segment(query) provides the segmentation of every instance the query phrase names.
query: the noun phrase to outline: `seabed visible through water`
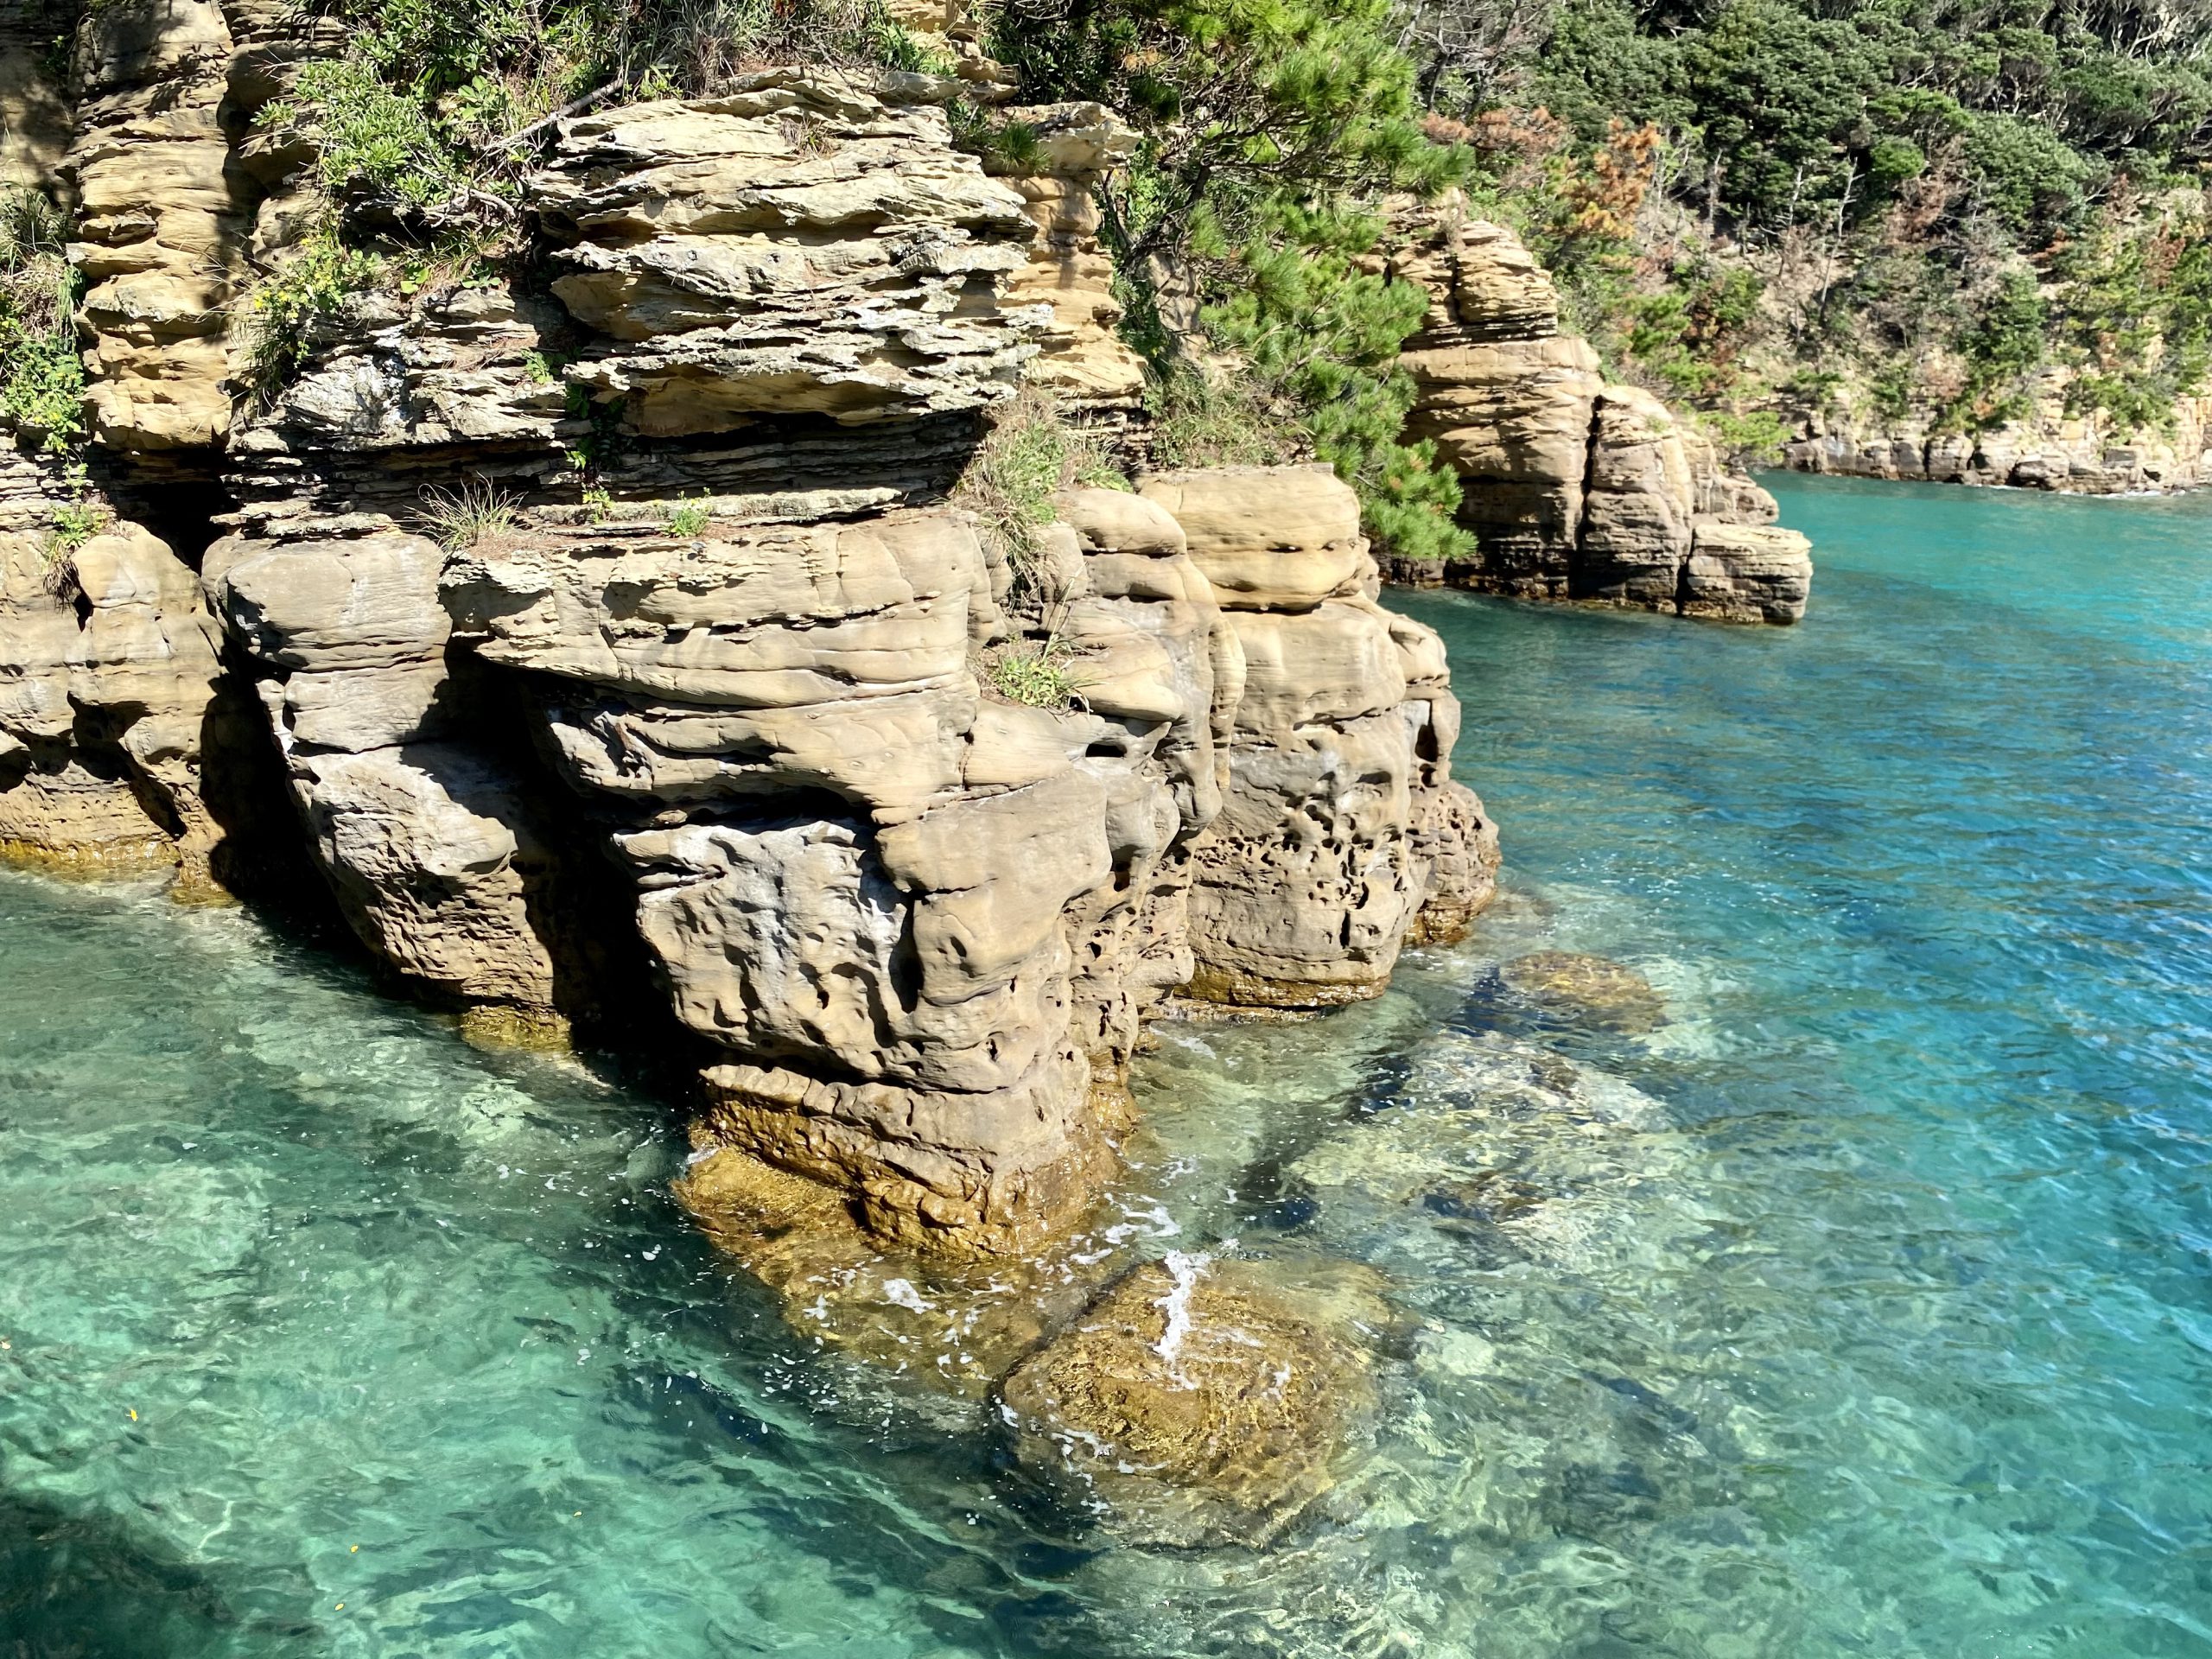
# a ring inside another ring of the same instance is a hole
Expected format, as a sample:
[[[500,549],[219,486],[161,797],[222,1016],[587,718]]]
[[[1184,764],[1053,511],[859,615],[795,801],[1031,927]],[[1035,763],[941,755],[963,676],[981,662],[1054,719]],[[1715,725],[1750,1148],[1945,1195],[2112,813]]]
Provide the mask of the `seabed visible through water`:
[[[683,1153],[652,1102],[589,1065],[474,1051],[437,1020],[377,997],[351,968],[234,912],[176,910],[149,890],[0,879],[0,1654],[33,1656],[2212,1656],[2212,500],[2101,502],[1785,478],[1775,486],[1821,566],[1804,626],[1745,631],[1426,594],[1395,601],[1444,630],[1468,714],[1458,764],[1505,826],[1509,892],[1465,947],[1415,953],[1384,1000],[1300,1027],[1166,1026],[1137,1084],[1152,1126],[1124,1220],[1160,1254],[1363,1263],[1385,1300],[1373,1454],[1311,1521],[1269,1551],[1140,1551],[1013,1491],[973,1403],[925,1394],[811,1343],[688,1227],[665,1193]],[[1637,969],[1663,997],[1662,1023],[1582,1021],[1516,994],[1497,966],[1533,950],[1591,951]]]

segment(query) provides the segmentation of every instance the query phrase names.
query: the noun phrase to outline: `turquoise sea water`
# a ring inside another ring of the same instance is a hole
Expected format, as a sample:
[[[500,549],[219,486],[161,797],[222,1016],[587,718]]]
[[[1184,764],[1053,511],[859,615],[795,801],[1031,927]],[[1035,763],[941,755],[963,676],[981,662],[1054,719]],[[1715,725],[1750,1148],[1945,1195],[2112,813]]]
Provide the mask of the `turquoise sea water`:
[[[2005,493],[1783,480],[1784,513],[1821,547],[1815,612],[1798,630],[1732,630],[1440,595],[1399,598],[1446,632],[1468,709],[1459,764],[1505,825],[1510,892],[1466,947],[1418,954],[1383,1001],[1293,1029],[1166,1027],[1138,1083],[1159,1133],[1126,1198],[1134,1224],[1185,1249],[1369,1262],[1392,1304],[1375,1455],[1313,1522],[1269,1553],[1147,1554],[1014,1504],[977,1419],[819,1352],[687,1231],[663,1192],[679,1154],[658,1108],[604,1071],[474,1052],[430,1016],[378,999],[351,968],[234,914],[178,912],[153,894],[0,878],[0,1656],[2212,1656],[2212,502],[2070,502]],[[1599,951],[1643,970],[1672,1015],[1647,1035],[1580,1031],[1514,1006],[1495,963],[1540,947]]]

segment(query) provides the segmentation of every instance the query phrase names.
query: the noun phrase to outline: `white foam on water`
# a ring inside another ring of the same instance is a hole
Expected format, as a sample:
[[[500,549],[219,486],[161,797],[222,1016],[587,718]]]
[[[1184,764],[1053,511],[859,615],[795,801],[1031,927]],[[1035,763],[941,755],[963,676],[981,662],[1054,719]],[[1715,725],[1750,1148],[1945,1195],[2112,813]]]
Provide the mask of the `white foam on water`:
[[[935,1305],[925,1300],[911,1281],[902,1277],[887,1280],[882,1287],[885,1300],[892,1305],[918,1313],[932,1312]]]
[[[1205,1268],[1211,1264],[1211,1256],[1172,1250],[1162,1261],[1173,1284],[1167,1295],[1153,1303],[1166,1313],[1166,1325],[1154,1350],[1165,1362],[1179,1389],[1193,1389],[1197,1386],[1179,1369],[1182,1349],[1193,1326],[1190,1312],[1191,1299]]]

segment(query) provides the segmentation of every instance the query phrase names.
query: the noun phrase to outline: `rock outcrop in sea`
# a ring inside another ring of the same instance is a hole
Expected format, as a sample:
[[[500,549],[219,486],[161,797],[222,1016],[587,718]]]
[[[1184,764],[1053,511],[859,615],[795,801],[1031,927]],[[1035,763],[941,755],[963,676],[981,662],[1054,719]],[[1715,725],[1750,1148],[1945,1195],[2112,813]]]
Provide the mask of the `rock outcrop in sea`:
[[[336,29],[268,0],[115,0],[86,14],[66,97],[33,40],[0,33],[9,168],[70,207],[88,386],[81,461],[23,425],[0,459],[0,854],[68,871],[173,871],[177,897],[308,904],[343,924],[384,975],[491,1045],[623,1042],[683,1077],[694,1160],[678,1190],[712,1236],[855,1355],[898,1362],[916,1334],[880,1323],[886,1306],[964,1336],[942,1384],[996,1392],[1027,1463],[1107,1428],[1158,1453],[1115,1508],[1155,1542],[1260,1541],[1306,1511],[1357,1440],[1357,1344],[1240,1272],[1133,1261],[1123,1227],[1081,1251],[1136,1118],[1128,1063],[1170,1001],[1233,1017],[1292,1018],[1381,995],[1403,948],[1459,938],[1494,890],[1497,832],[1450,766],[1460,712],[1437,634],[1388,607],[1354,492],[1324,467],[1137,472],[1131,488],[1061,477],[1046,523],[1010,536],[969,505],[962,483],[999,423],[1040,416],[1113,445],[1141,424],[1142,365],[1119,339],[1094,189],[1135,136],[1096,105],[1008,110],[1036,142],[987,163],[956,143],[947,102],[1000,83],[955,29],[957,78],[854,67],[762,69],[715,97],[622,104],[559,120],[523,178],[530,256],[498,270],[468,260],[308,306],[275,347],[253,296],[302,256],[318,206],[310,147],[254,119]],[[1413,360],[1485,550],[1463,579],[1497,590],[1779,621],[1803,608],[1803,547],[1648,397],[1599,382],[1535,268],[1500,232],[1451,223],[1408,270],[1438,295]],[[832,1319],[824,1281],[874,1287],[861,1325]]]
[[[1479,543],[1476,558],[1448,563],[1440,578],[1454,585],[1523,598],[1570,600],[1737,621],[1795,622],[1805,611],[1812,574],[1809,544],[1802,534],[1775,525],[1776,503],[1757,483],[1728,467],[1711,441],[1643,388],[1608,383],[1587,340],[1560,329],[1558,299],[1550,277],[1509,229],[1468,217],[1458,202],[1412,211],[1390,273],[1428,291],[1427,317],[1402,358],[1419,390],[1408,429],[1431,441],[1463,482],[1461,522]],[[1405,569],[1392,574],[1434,580],[1427,570]]]
[[[223,506],[186,557],[127,518],[65,549],[69,480],[28,455],[12,461],[0,821],[10,845],[64,862],[173,861],[198,886],[236,871],[203,777],[211,732],[258,757],[345,922],[390,972],[493,1039],[541,1041],[607,1022],[640,966],[698,1057],[700,1139],[827,1186],[879,1240],[955,1253],[1017,1251],[1064,1227],[1097,1192],[1142,1025],[1170,994],[1271,1008],[1318,1008],[1380,992],[1405,940],[1453,937],[1490,892],[1496,836],[1448,766],[1458,710],[1434,634],[1385,610],[1351,491],[1323,468],[1148,476],[1139,493],[1071,487],[1024,570],[950,496],[992,416],[1027,383],[1096,411],[1127,410],[1141,385],[1099,270],[1089,184],[1128,151],[1128,130],[1095,105],[1022,111],[1041,142],[1020,176],[996,176],[954,145],[942,105],[957,85],[889,71],[782,70],[751,74],[719,99],[632,105],[568,120],[528,184],[542,243],[538,279],[474,276],[355,296],[313,321],[295,374],[239,402],[221,334],[136,335],[92,356],[96,437],[142,499],[191,452]],[[181,34],[98,22],[88,50],[106,90],[73,140],[78,188],[120,205],[130,188],[99,168],[133,152],[166,177],[169,151],[88,147],[167,86],[184,41],[200,74],[227,49],[234,100],[280,82],[209,5]],[[132,277],[144,317],[219,309],[202,266],[201,202],[160,194]],[[197,168],[235,189],[250,159],[256,257],[281,264],[293,177],[271,154],[169,113]],[[1065,658],[1066,691],[1037,707],[995,690],[995,658],[1046,649]]]

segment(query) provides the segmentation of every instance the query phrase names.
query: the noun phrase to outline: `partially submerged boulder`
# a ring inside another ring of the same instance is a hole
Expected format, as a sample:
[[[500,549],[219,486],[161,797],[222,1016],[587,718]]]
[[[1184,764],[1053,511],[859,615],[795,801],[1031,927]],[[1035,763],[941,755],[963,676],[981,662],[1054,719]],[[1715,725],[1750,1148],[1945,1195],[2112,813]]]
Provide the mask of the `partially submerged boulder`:
[[[1064,1331],[1012,1371],[998,1396],[1020,1464],[1047,1478],[1073,1482],[1077,1501],[1122,1539],[1154,1547],[1265,1546],[1293,1525],[1335,1485],[1357,1448],[1375,1399],[1365,1355],[1341,1332],[1315,1320],[1243,1265],[1220,1265],[1179,1254],[1131,1271]]]

